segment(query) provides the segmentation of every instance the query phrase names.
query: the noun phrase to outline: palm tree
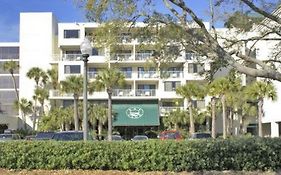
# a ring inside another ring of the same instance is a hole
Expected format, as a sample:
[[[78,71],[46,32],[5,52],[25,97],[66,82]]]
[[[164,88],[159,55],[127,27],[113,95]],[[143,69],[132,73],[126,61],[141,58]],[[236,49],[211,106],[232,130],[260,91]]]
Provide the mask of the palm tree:
[[[274,101],[277,99],[277,93],[276,89],[272,83],[271,82],[267,82],[257,81],[255,82],[246,88],[246,94],[255,101],[257,102],[258,108],[258,131],[259,137],[261,137],[263,136],[262,129],[262,125],[263,109],[264,99],[266,98],[270,99]]]
[[[45,112],[44,111],[44,105],[45,99],[46,101],[49,97],[49,93],[48,89],[43,88],[39,87],[35,89],[35,97],[36,95],[38,102],[39,100],[40,106],[41,104],[40,117],[42,114],[43,116]]]
[[[104,105],[100,105],[94,104],[91,109],[90,116],[90,122],[92,123],[93,127],[94,127],[97,122],[98,122],[98,136],[101,136],[102,134],[103,125],[107,122],[107,110],[105,106]],[[96,130],[95,129],[95,128],[92,129]]]
[[[177,109],[177,110],[169,112],[164,118],[163,116],[163,122],[164,126],[168,127],[168,129],[172,129],[172,127],[176,130],[180,129],[179,128],[179,125],[182,124],[189,124],[189,121],[185,118],[187,118],[186,112],[179,109]]]
[[[122,72],[119,71],[113,68],[106,68],[98,74],[94,82],[91,84],[89,90],[91,94],[94,90],[96,90],[101,91],[99,90],[105,89],[108,95],[108,140],[111,141],[112,139],[112,97],[113,89],[116,88],[121,87],[125,85],[125,77]]]
[[[48,79],[48,77],[47,75],[41,68],[37,67],[35,67],[31,68],[26,74],[28,78],[33,79],[34,79],[36,85],[35,89],[36,89],[40,86],[39,85],[44,88],[44,84],[45,86]],[[38,98],[35,94],[33,97],[34,101],[33,122],[33,129],[35,129],[36,120],[37,116],[37,102]]]
[[[24,125],[24,129],[26,130],[27,128],[26,120],[26,116],[31,113],[32,113],[32,109],[33,105],[32,102],[27,100],[28,99],[22,98],[18,101],[16,101],[16,105],[15,105],[21,112]]]
[[[82,94],[83,90],[83,85],[82,87],[83,81],[83,77],[81,75],[77,76],[75,75],[71,75],[66,78],[66,80],[61,82],[62,87],[62,91],[68,93],[73,93],[74,105],[74,120],[75,130],[79,130],[79,122],[78,115],[79,117],[78,110],[78,104],[79,96]]]
[[[211,123],[212,127],[211,132],[212,138],[216,138],[216,97],[218,94],[218,90],[217,92],[216,87],[214,83],[210,83],[208,86],[207,90],[207,94],[210,96],[211,96],[211,111],[212,125]]]
[[[3,68],[4,70],[9,72],[11,74],[12,78],[15,91],[17,99],[18,102],[19,100],[19,96],[16,83],[15,79],[14,72],[19,69],[19,65],[18,62],[11,60],[9,61],[8,61],[3,64]]]
[[[222,105],[222,109],[223,125],[223,138],[226,139],[227,133],[226,115],[226,96],[227,92],[231,89],[230,85],[231,86],[227,78],[220,78],[215,80],[210,84],[209,93],[213,95],[214,95],[218,94]],[[213,109],[214,105],[213,103],[215,103],[216,102],[212,101],[212,107]],[[215,121],[212,121],[212,123],[215,122]],[[214,96],[213,99],[211,100],[214,100]],[[216,114],[211,114],[214,115]],[[211,128],[214,129],[216,128]],[[212,119],[214,120],[214,118]],[[214,137],[213,135],[212,137]],[[212,132],[213,134],[213,131]]]
[[[49,78],[49,85],[50,87],[48,88],[55,90],[59,89],[58,73],[58,69],[57,68],[54,68],[47,70],[47,74]],[[54,102],[52,106],[55,107],[57,107],[57,101],[56,99],[52,102]]]
[[[190,122],[190,135],[194,133],[195,131],[194,119],[193,116],[192,111],[193,107],[192,102],[193,98],[199,99],[203,99],[205,94],[204,86],[197,83],[188,83],[184,85],[179,87],[176,89],[176,93],[180,95],[187,100],[189,114]]]

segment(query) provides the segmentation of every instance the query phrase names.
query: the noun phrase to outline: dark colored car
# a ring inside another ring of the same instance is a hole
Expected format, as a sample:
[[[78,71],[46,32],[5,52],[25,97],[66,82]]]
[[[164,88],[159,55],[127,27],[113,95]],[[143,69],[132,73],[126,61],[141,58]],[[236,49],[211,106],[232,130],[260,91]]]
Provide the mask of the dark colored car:
[[[137,135],[135,136],[130,140],[135,141],[139,141],[148,140],[148,137],[145,135]]]
[[[5,141],[16,140],[20,140],[21,138],[19,134],[0,134],[0,141]]]
[[[211,138],[211,134],[209,133],[193,133],[190,138],[191,139],[204,139]]]
[[[62,141],[79,141],[83,140],[83,131],[61,131],[63,132],[58,132],[54,134],[52,138],[53,140]],[[90,136],[89,140],[93,140]]]
[[[55,132],[50,132],[52,131],[48,132],[38,132],[34,138],[33,140],[48,140],[52,139],[55,134]]]
[[[168,131],[164,131],[159,134],[159,139],[163,140],[167,140],[171,139],[176,140],[182,140],[183,137],[182,136],[178,131],[174,130],[166,130]]]

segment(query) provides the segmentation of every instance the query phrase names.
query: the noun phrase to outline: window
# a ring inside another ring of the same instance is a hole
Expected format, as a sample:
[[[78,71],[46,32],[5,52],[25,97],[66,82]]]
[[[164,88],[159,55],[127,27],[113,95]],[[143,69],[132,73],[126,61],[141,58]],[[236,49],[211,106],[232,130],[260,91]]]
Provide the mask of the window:
[[[194,63],[189,63],[188,66],[188,73],[199,73],[203,71],[204,71],[204,64],[202,64],[196,63],[198,64]]]
[[[19,47],[0,47],[0,59],[19,59]]]
[[[81,72],[80,67],[80,65],[65,65],[64,68],[64,73],[67,74],[79,74]]]
[[[180,85],[180,81],[172,81],[168,82],[164,82],[164,91],[175,91],[177,87],[181,86]]]
[[[79,38],[80,32],[80,30],[64,30],[64,38]]]
[[[195,108],[201,109],[205,107],[205,101],[203,100],[193,100],[192,103]]]
[[[14,86],[13,81],[11,76],[1,76],[0,81],[0,88],[3,89],[14,89]],[[17,76],[15,76],[15,80],[17,88],[18,88],[19,82],[19,77]]]

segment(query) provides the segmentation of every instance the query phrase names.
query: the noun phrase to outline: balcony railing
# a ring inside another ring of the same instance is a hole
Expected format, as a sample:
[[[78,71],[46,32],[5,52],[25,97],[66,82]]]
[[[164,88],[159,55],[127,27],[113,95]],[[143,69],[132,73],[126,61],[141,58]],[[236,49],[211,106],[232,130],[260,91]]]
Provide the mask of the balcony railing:
[[[157,73],[155,72],[157,71],[138,71],[138,78],[158,78],[159,77]]]
[[[82,59],[82,54],[63,54],[62,59],[64,61],[76,61],[80,59]]]
[[[132,78],[132,71],[120,71],[124,74],[125,78]]]
[[[130,89],[114,89],[112,95],[113,96],[121,96],[119,97],[128,96],[135,96],[135,94],[134,90]]]
[[[124,36],[119,36],[117,39],[118,42],[121,43],[131,43],[132,41],[132,37],[130,35],[126,35]]]
[[[137,89],[136,92],[136,94],[134,95],[139,96],[156,96],[156,90],[154,89]]]
[[[130,53],[116,53],[115,55],[111,60],[125,61],[129,60],[133,60],[132,54]]]
[[[186,57],[185,56],[186,60],[195,60],[199,58],[201,56],[199,54],[195,53],[189,53],[191,52],[187,53],[186,54],[185,53]]]
[[[169,75],[166,77],[171,78],[183,78],[183,71],[167,71],[167,75]]]
[[[160,106],[159,109],[160,107],[160,111],[162,115],[164,115],[171,112],[179,110],[184,110],[184,107],[176,107],[168,106],[170,107],[166,106]]]
[[[98,72],[88,72],[88,78],[91,79],[95,79],[98,74]]]
[[[62,97],[60,96],[67,97],[73,97],[73,93],[65,93],[58,90],[50,90],[50,97]]]
[[[135,59],[138,60],[146,60],[152,57],[152,53],[150,52],[144,52],[142,53],[136,53],[135,57],[136,55]]]

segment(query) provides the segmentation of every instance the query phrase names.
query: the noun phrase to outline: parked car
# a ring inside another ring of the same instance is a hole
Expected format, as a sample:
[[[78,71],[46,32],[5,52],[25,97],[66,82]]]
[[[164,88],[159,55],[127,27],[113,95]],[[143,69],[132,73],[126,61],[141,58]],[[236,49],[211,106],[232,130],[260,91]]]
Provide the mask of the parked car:
[[[135,141],[139,141],[148,140],[148,137],[145,135],[137,135],[135,136],[130,140]]]
[[[180,135],[179,131],[173,130],[166,130],[168,131],[164,131],[159,134],[159,139],[163,140],[167,140],[171,139],[176,140],[182,140],[183,138],[181,134]]]
[[[5,141],[16,140],[20,140],[21,138],[19,134],[0,134],[0,141]]]
[[[62,141],[78,141],[83,140],[83,131],[61,131],[63,132],[58,132],[54,134],[52,138],[53,140]],[[93,140],[93,139],[90,135],[88,138],[89,140]]]
[[[49,131],[47,132],[38,132],[34,138],[33,140],[48,140],[52,139],[55,133],[56,132]]]
[[[118,135],[112,135],[112,141],[122,141],[125,140],[121,137],[123,136]],[[108,138],[104,139],[107,140],[108,140]]]
[[[209,133],[193,133],[190,138],[191,139],[204,139],[211,138],[211,134]]]

